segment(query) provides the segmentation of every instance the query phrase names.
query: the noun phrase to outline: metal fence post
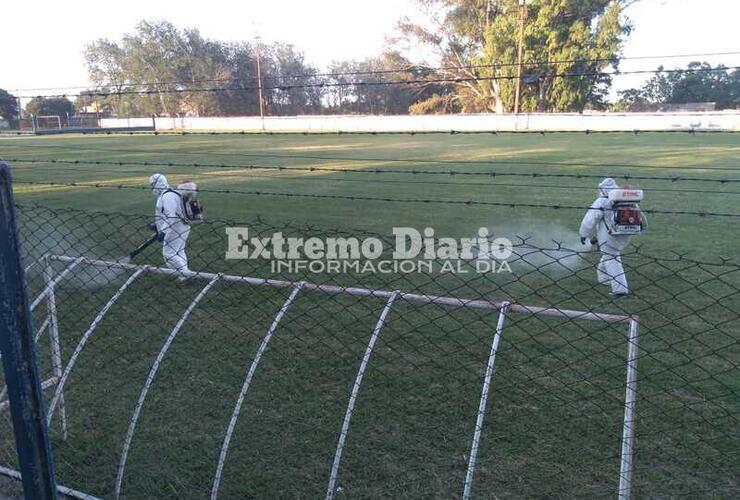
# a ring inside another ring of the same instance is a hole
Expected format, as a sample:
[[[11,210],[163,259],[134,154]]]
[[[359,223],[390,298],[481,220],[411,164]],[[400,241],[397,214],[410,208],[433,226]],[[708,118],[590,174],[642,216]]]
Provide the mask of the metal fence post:
[[[0,348],[3,358],[3,365],[24,491],[25,499],[56,499],[56,490],[53,460],[48,436],[30,312],[20,255],[9,167],[0,159]]]
[[[619,485],[618,500],[630,500],[633,496],[634,457],[635,451],[635,407],[637,396],[637,371],[639,336],[639,318],[635,316],[629,321],[629,329],[627,362],[625,408],[624,416]]]

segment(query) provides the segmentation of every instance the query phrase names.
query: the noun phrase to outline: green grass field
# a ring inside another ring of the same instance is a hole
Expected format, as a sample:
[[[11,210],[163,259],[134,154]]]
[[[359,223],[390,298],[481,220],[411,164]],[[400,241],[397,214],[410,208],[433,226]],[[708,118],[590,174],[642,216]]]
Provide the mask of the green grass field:
[[[161,170],[173,181],[192,179],[199,183],[210,221],[194,228],[188,246],[192,270],[325,282],[640,316],[641,331],[637,412],[636,497],[732,497],[740,488],[738,417],[740,410],[740,286],[738,218],[652,214],[648,231],[633,241],[640,251],[624,258],[634,294],[614,302],[595,281],[596,254],[587,253],[559,264],[539,253],[514,261],[511,274],[273,275],[266,261],[226,261],[226,226],[243,224],[266,236],[275,231],[304,236],[377,234],[389,242],[393,226],[434,227],[437,237],[473,237],[481,226],[498,236],[523,237],[534,247],[577,246],[581,210],[211,193],[220,190],[395,199],[470,200],[501,203],[587,206],[595,198],[598,179],[463,174],[473,172],[739,179],[737,134],[560,134],[542,135],[486,136],[72,136],[0,138],[0,156],[11,160],[26,256],[31,260],[49,252],[116,260],[146,238],[154,202],[150,190],[39,185],[24,182],[92,183],[147,187],[147,176]],[[627,327],[511,314],[497,357],[473,492],[476,498],[549,498],[614,496],[618,484]],[[448,498],[461,496],[485,366],[497,317],[497,313],[400,303],[393,307],[369,365],[352,420],[339,477],[337,498]],[[324,495],[342,420],[357,369],[384,301],[302,291],[281,323],[257,371],[234,434],[221,485],[221,498],[315,498]],[[126,498],[203,498],[209,495],[220,447],[238,393],[254,353],[288,291],[223,283],[216,285],[190,317],[163,362],[143,409],[129,457],[122,491]],[[159,348],[204,282],[181,284],[162,276],[141,276],[111,310],[85,347],[65,391],[70,435],[63,441],[56,418],[52,428],[59,483],[99,496],[111,496],[124,437],[137,397]],[[127,273],[84,269],[73,272],[56,290],[65,362],[98,311],[122,283]],[[630,183],[646,190],[646,210],[740,213],[738,184],[634,179]],[[9,417],[5,418],[1,456],[3,464],[15,465]],[[163,265],[154,247],[135,259],[138,264]],[[47,335],[38,345],[44,373],[50,373]],[[220,168],[213,164],[287,167],[283,170]],[[41,278],[35,268],[28,275],[32,295],[41,289]],[[293,167],[352,169],[362,173],[297,170]],[[32,159],[82,160],[80,164],[23,162]],[[143,162],[201,164],[210,166],[152,166]],[[89,164],[97,160],[131,162],[122,166]],[[410,173],[374,174],[376,168]]]

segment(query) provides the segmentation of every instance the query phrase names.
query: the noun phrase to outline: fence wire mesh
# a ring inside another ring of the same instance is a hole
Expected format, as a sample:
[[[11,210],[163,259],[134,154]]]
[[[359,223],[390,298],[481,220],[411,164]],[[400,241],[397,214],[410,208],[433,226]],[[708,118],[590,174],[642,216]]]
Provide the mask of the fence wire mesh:
[[[622,257],[633,293],[616,300],[593,277],[599,254],[517,240],[509,264],[515,272],[441,272],[386,273],[275,272],[265,259],[225,260],[228,226],[248,226],[252,237],[375,237],[393,249],[393,235],[295,224],[276,224],[260,219],[240,223],[212,220],[194,227],[187,248],[191,269],[205,273],[183,282],[165,271],[159,244],[130,260],[121,255],[145,236],[151,216],[57,208],[25,203],[17,206],[31,300],[40,299],[34,315],[50,420],[58,483],[98,497],[153,498],[386,498],[446,498],[463,496],[484,382],[491,376],[471,491],[474,498],[610,497],[618,494],[652,498],[684,496],[734,497],[740,487],[738,434],[740,409],[740,266],[730,261],[700,262],[681,255],[649,255],[636,246]],[[626,476],[622,464],[627,362],[637,363],[635,413],[627,424],[635,431],[630,491],[619,491]],[[12,427],[4,409],[0,464],[16,469]],[[490,360],[502,303],[512,302],[500,334],[493,367]],[[639,324],[639,355],[630,360],[630,318]],[[227,276],[282,279],[286,286],[265,286],[267,282],[228,280]],[[411,300],[412,295],[456,298],[453,302]],[[554,315],[536,314],[538,307],[550,308]],[[370,293],[351,293],[360,286]],[[473,260],[458,263],[472,269]]]

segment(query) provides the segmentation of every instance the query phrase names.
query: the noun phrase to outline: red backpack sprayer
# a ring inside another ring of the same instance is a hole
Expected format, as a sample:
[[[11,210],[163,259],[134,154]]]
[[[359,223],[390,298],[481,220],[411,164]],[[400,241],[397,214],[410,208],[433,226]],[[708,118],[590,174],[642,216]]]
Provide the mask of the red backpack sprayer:
[[[626,188],[612,189],[608,194],[608,198],[611,203],[611,209],[605,213],[604,220],[609,234],[616,235],[634,235],[642,233],[646,226],[646,220],[641,211],[639,204],[643,197],[643,191],[640,189]]]
[[[630,187],[617,187],[609,190],[605,197],[609,201],[602,205],[603,216],[600,221],[606,228],[608,234],[614,236],[631,236],[640,234],[647,228],[647,220],[640,207],[639,202],[642,201],[644,195],[643,190]],[[598,239],[595,235],[590,238],[590,242],[593,246],[598,244]]]

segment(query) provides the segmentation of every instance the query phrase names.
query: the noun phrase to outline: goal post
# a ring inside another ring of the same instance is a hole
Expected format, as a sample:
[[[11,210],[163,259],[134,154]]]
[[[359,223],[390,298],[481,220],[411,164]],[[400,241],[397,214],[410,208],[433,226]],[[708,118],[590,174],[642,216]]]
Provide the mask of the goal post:
[[[35,130],[58,130],[62,129],[62,120],[60,115],[38,115],[33,117],[34,126]]]

